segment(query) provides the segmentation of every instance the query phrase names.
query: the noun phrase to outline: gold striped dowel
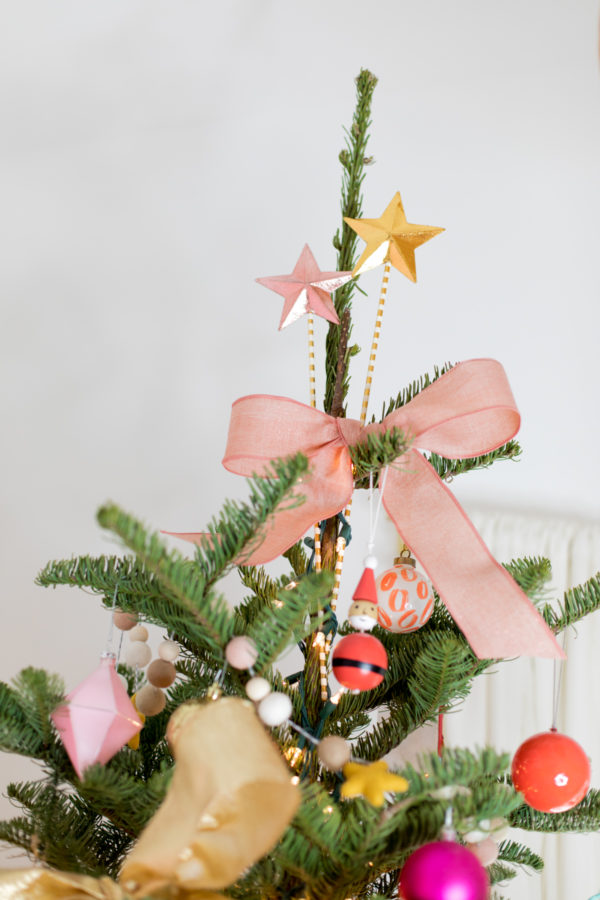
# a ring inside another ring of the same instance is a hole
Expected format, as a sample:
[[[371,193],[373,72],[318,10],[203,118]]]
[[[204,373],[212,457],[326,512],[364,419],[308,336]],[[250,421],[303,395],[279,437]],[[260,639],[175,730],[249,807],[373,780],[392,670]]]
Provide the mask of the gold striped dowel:
[[[320,572],[321,570],[321,533],[320,529],[319,524],[315,524],[314,529],[314,547],[315,551],[314,566],[315,571]]]
[[[370,396],[374,368],[380,335],[381,324],[389,280],[390,266],[389,260],[385,265],[379,301],[369,360],[368,369],[363,397],[360,419],[361,424],[365,424]]]
[[[308,346],[309,368],[309,381],[310,405],[312,408],[316,408],[316,393],[315,370],[314,337],[314,318],[311,312],[307,315],[308,323]]]
[[[308,323],[308,346],[309,368],[309,377],[310,407],[316,408],[315,360],[314,349],[314,318],[311,312],[307,315]],[[321,552],[320,529],[317,523],[314,528],[314,540],[315,554],[314,563],[315,571],[321,571]]]
[[[338,537],[336,544],[336,562],[334,576],[334,582],[330,604],[332,610],[335,614],[338,598],[346,543],[344,537]],[[327,661],[331,648],[331,635],[328,635],[324,644],[323,651],[323,657],[320,663],[321,679],[321,695],[323,702],[328,699],[327,691],[328,683],[328,677]]]

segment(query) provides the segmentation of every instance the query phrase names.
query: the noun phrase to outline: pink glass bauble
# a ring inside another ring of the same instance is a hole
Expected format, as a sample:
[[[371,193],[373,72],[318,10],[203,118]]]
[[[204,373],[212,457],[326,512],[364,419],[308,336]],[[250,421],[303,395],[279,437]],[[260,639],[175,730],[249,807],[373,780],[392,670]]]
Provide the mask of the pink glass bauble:
[[[86,768],[96,763],[107,763],[142,727],[142,723],[115,669],[115,660],[113,655],[102,658],[98,668],[67,696],[68,704],[60,706],[53,712],[51,717],[61,737],[63,744],[77,774],[81,778]]]
[[[400,562],[377,576],[376,583],[378,607],[378,622],[381,627],[395,633],[406,633],[415,631],[427,622],[433,610],[434,598],[431,582],[411,564]]]
[[[399,886],[401,899],[406,900],[487,900],[489,893],[489,881],[486,871],[470,850],[452,841],[440,841],[421,846],[408,858],[401,872]]]

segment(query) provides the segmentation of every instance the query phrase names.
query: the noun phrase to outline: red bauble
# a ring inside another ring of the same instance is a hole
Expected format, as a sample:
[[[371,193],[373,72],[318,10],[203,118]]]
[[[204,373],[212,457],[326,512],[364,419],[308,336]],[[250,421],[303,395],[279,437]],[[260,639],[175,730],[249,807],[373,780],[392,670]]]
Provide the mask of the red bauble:
[[[332,666],[335,677],[344,686],[353,690],[369,690],[379,685],[382,681],[388,666],[388,662],[386,650],[380,641],[371,635],[361,633],[348,635],[340,640],[333,653]]]
[[[526,740],[517,750],[512,763],[512,778],[515,789],[522,793],[528,805],[539,811],[551,813],[559,813],[573,808],[584,798],[590,785],[591,771],[589,760],[582,747],[571,738],[555,731],[550,731],[537,734]]]

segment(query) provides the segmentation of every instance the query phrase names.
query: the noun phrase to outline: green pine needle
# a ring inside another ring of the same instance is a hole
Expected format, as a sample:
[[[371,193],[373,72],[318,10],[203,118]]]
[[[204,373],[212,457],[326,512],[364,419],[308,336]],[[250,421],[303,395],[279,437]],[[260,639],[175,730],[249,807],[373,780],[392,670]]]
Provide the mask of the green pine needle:
[[[558,609],[557,613],[549,604],[543,608],[542,613],[547,623],[554,632],[558,633],[579,621],[586,616],[600,608],[600,572],[584,583],[564,592],[563,602],[557,602]]]

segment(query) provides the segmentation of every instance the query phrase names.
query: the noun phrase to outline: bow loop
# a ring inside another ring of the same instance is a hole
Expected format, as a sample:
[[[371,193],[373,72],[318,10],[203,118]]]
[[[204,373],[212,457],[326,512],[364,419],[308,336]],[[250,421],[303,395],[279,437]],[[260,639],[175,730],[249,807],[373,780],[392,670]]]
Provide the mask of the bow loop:
[[[510,440],[519,429],[520,418],[503,366],[494,360],[479,359],[457,364],[402,407],[389,414],[382,422],[364,427],[356,420],[335,418],[291,399],[261,395],[245,397],[234,404],[224,464],[230,471],[246,475],[263,472],[272,460],[302,451],[310,460],[310,472],[295,489],[305,500],[300,506],[274,513],[261,536],[262,542],[243,564],[261,564],[274,559],[296,542],[314,523],[338,514],[351,498],[354,483],[349,448],[365,441],[369,434],[399,428],[411,439],[412,447],[389,472],[382,501],[406,544],[413,550],[474,651],[481,659],[523,655],[561,657],[565,655],[547,625],[513,579],[493,558],[459,504],[416,447],[452,458],[470,458],[488,453]],[[185,534],[185,539],[201,543],[202,535]]]
[[[483,455],[501,446],[516,434],[520,426],[520,416],[503,367],[495,360],[480,359],[458,364],[420,393],[404,406],[388,415],[383,421],[386,428],[397,427],[414,436],[415,446],[452,458],[460,459]]]

